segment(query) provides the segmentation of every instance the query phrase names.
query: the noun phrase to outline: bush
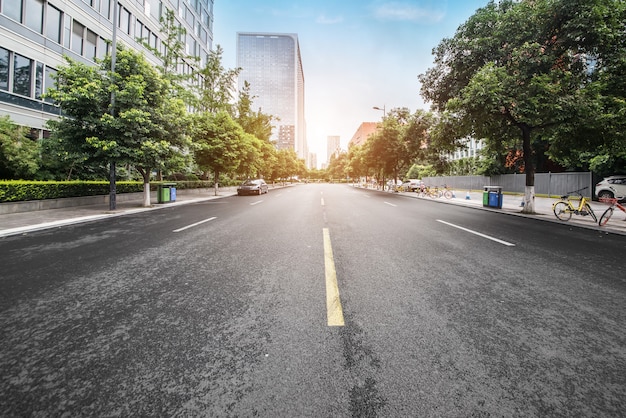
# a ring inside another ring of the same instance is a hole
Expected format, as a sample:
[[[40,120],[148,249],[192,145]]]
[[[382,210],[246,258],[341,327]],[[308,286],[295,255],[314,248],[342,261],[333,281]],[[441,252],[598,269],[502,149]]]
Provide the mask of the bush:
[[[13,181],[0,181],[0,202],[12,202],[33,200],[54,199],[60,198],[105,195],[109,195],[109,182],[99,181],[28,181],[17,180]],[[143,191],[143,184],[140,182],[122,182],[116,182],[116,193],[130,193]]]

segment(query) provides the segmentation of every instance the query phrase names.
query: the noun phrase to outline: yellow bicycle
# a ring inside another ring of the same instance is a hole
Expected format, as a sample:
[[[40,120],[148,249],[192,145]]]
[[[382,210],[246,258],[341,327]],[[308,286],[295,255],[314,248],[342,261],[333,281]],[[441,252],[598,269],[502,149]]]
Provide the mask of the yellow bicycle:
[[[561,199],[553,204],[553,212],[558,219],[562,221],[567,221],[571,219],[572,214],[583,216],[590,216],[594,222],[597,222],[597,217],[589,204],[589,199],[583,196],[580,192],[588,188],[587,186],[578,190],[570,192],[560,198]],[[575,206],[572,202],[576,202],[579,203]]]

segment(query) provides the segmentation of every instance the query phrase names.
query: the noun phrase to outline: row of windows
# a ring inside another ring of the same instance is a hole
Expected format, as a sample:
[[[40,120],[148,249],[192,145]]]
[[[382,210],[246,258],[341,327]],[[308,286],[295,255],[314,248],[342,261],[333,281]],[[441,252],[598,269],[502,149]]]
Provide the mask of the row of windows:
[[[42,100],[42,95],[48,88],[53,87],[54,83],[52,76],[56,73],[56,70],[40,62],[35,61],[18,53],[0,47],[0,90],[7,91],[19,95],[40,100]],[[50,98],[45,100],[51,102]]]
[[[87,27],[44,0],[0,0],[0,12],[6,16],[24,25],[34,31],[88,59],[103,58],[108,51],[107,41]],[[120,5],[118,12],[118,27],[123,32],[147,43],[156,50],[160,50],[162,46],[157,35],[146,25],[138,19],[134,19],[132,13],[126,8]],[[186,53],[190,55],[202,56],[202,45],[208,45],[209,40],[208,31],[201,25],[199,20],[194,27],[194,14],[188,11],[186,19],[194,29],[201,41],[197,41],[190,32],[185,39]],[[142,6],[147,14],[158,20],[161,13],[161,0],[133,0]],[[112,0],[81,0],[109,19],[111,17]],[[209,21],[209,16],[207,11],[203,16]]]

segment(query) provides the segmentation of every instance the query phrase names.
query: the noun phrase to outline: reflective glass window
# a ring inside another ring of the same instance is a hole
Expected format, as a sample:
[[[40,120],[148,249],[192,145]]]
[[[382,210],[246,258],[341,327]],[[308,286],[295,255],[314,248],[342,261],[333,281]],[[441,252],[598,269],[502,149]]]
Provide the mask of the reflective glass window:
[[[77,54],[82,55],[83,51],[83,41],[84,31],[85,27],[77,21],[74,21],[72,27],[72,37],[71,50]]]
[[[87,29],[85,38],[84,43],[84,56],[90,59],[96,58],[96,48],[98,37],[95,33]]]
[[[47,66],[45,68],[44,90],[46,93],[48,89],[56,87],[55,86],[53,77],[57,72],[58,71],[54,69]],[[53,103],[53,100],[50,98],[45,98],[45,102]]]
[[[14,63],[13,86],[13,92],[21,95],[30,97],[31,93],[31,88],[32,74],[31,67],[32,61],[29,59],[18,54],[14,54]]]
[[[25,15],[25,19],[24,24],[31,29],[38,33],[43,33],[43,11],[44,9],[42,0],[25,0],[25,9],[27,12]]]
[[[9,51],[1,47],[0,48],[0,90],[8,90],[9,76]]]
[[[12,19],[21,23],[22,21],[22,0],[6,0],[2,2],[2,13],[6,16]]]
[[[36,63],[35,72],[35,98],[37,99],[41,99],[43,90],[44,74],[44,64],[39,62]]]
[[[46,11],[46,24],[45,31],[46,37],[58,43],[61,43],[61,39],[62,15],[61,11],[49,4],[48,3]]]

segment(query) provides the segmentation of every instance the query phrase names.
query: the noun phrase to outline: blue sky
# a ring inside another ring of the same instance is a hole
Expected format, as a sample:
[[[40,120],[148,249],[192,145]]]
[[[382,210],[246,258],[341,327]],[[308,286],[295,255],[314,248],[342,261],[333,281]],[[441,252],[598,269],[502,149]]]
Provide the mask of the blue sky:
[[[299,39],[305,79],[305,113],[309,150],[318,154],[318,164],[326,160],[326,137],[339,134],[344,149],[362,121],[380,121],[383,112],[373,109],[374,105],[387,108],[406,107],[413,111],[428,108],[419,94],[420,87],[417,76],[433,66],[432,50],[443,38],[453,36],[458,26],[467,20],[477,9],[486,5],[489,0],[308,0],[215,0],[214,13],[214,47],[219,44],[224,49],[223,64],[226,68],[236,68],[236,32],[258,32],[296,33]]]

